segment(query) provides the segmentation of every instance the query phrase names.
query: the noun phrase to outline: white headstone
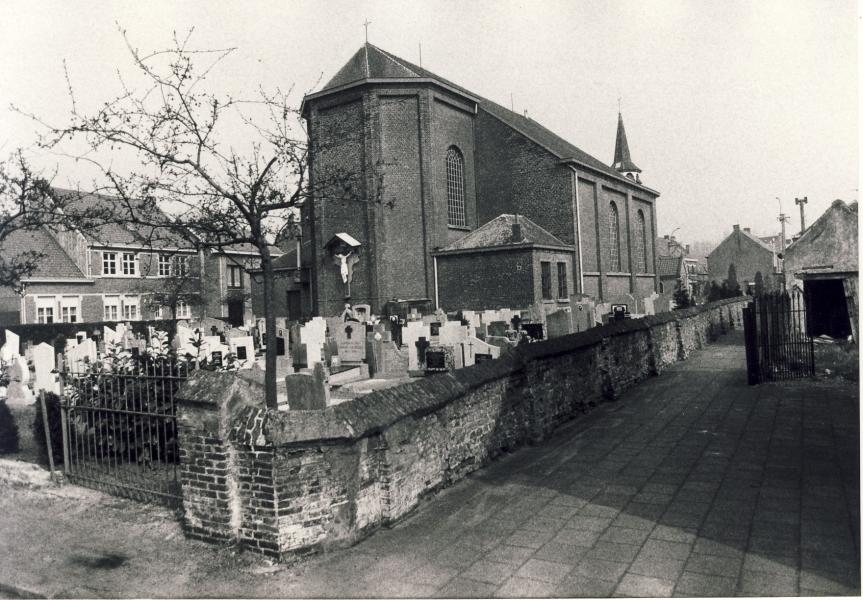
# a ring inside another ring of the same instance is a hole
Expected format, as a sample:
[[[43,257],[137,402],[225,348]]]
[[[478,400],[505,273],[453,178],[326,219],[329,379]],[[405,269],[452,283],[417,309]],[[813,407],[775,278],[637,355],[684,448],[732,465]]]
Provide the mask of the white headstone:
[[[20,355],[20,337],[15,333],[7,329],[5,332],[5,342],[2,348],[0,348],[0,358],[5,362],[9,362],[16,356]]]
[[[54,349],[50,344],[45,343],[41,343],[33,348],[34,380],[33,387],[36,392],[42,390],[53,393],[58,394],[60,390],[58,381],[54,372],[56,359]]]
[[[309,369],[313,368],[315,364],[323,362],[323,347],[326,341],[326,332],[327,324],[326,320],[320,317],[316,317],[305,324],[301,326],[299,331],[300,343],[305,345],[306,349],[306,364]]]
[[[230,345],[230,350],[237,358],[241,368],[251,368],[254,363],[255,359],[253,338],[249,336],[238,337],[231,337],[228,341]]]
[[[464,366],[470,366],[476,363],[476,354],[488,354],[495,359],[499,357],[501,349],[497,346],[485,342],[475,337],[471,336],[462,344],[464,349]]]
[[[429,341],[431,340],[430,326],[420,321],[408,321],[402,332],[402,342],[407,347],[409,360],[408,365],[408,370],[418,370],[420,365],[416,343],[422,336]]]
[[[93,340],[88,338],[70,349],[68,345],[65,353],[66,369],[74,373],[79,372],[84,372],[88,370],[88,363],[94,362],[97,358],[97,345]]]

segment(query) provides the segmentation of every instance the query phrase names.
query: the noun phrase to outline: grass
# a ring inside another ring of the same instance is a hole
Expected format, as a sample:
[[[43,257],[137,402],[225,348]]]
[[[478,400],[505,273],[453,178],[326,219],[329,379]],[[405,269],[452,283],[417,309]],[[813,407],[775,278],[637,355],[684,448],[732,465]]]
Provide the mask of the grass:
[[[831,343],[815,343],[814,348],[816,373],[821,376],[838,377],[851,381],[859,381],[859,350],[857,344],[845,341],[839,342]]]

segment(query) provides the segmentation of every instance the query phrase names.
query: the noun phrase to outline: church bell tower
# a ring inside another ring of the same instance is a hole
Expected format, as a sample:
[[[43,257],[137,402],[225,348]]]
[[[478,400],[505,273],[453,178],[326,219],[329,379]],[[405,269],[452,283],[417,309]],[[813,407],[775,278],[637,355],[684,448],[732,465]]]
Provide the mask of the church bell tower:
[[[621,113],[619,111],[614,157],[612,167],[623,175],[641,184],[640,177],[641,169],[634,164],[631,159],[623,121]]]

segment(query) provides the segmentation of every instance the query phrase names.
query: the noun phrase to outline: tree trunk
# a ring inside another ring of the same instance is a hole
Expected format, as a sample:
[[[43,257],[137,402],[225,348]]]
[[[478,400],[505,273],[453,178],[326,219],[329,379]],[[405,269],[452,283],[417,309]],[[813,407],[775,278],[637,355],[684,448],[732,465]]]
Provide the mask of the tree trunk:
[[[276,323],[273,300],[274,296],[274,274],[271,255],[265,242],[259,249],[261,259],[263,274],[264,304],[266,336],[265,371],[265,396],[267,408],[277,410],[277,388],[276,365],[277,360]]]

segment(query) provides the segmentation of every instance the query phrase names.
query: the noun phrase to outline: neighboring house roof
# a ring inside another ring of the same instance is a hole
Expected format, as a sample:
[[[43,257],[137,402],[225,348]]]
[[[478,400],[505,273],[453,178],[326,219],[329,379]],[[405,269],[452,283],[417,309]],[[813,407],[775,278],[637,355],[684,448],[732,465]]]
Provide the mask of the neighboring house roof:
[[[640,186],[654,194],[659,193],[629,178],[565,140],[530,118],[523,116],[478,95],[425,69],[393,55],[371,44],[365,43],[321,90],[308,97],[314,97],[350,84],[354,84],[369,79],[433,79],[467,96],[477,103],[478,109],[483,111],[503,122],[545,148],[562,160],[571,159],[583,165],[630,184]]]
[[[166,229],[128,223],[108,222],[93,228],[85,228],[80,231],[91,244],[103,246],[134,246],[160,248],[177,248],[188,247],[189,243],[179,234]],[[55,192],[66,201],[67,212],[74,215],[76,211],[104,210],[110,213],[127,214],[130,209],[137,211],[148,220],[169,222],[168,217],[157,207],[142,200],[133,201],[128,206],[121,198],[79,191],[55,188]]]
[[[656,258],[658,275],[660,278],[667,277],[680,277],[681,271],[681,265],[682,257],[676,256],[659,256]]]
[[[502,214],[458,240],[443,248],[438,252],[451,252],[504,247],[524,247],[534,245],[548,247],[557,247],[571,251],[573,247],[563,242],[552,234],[523,215]],[[516,222],[517,217],[521,232],[520,239],[515,239],[513,232],[513,226]]]
[[[763,241],[758,237],[749,232],[748,232],[741,228],[736,228],[724,239],[717,245],[711,253],[712,256],[716,249],[720,247],[736,235],[742,236],[754,242],[756,245],[772,254],[774,253],[774,248]],[[706,258],[709,258],[709,254]]]
[[[614,158],[612,166],[615,169],[622,172],[641,172],[641,170],[632,162],[629,149],[622,117],[622,115],[619,111],[618,125],[615,145]]]
[[[40,253],[42,257],[37,260],[35,271],[24,280],[33,278],[44,279],[80,279],[84,281],[89,281],[75,263],[51,235],[41,228],[34,230],[14,230],[6,237],[5,242],[0,249],[0,254],[7,260],[13,260],[17,257],[23,258],[24,254],[31,251]]]

